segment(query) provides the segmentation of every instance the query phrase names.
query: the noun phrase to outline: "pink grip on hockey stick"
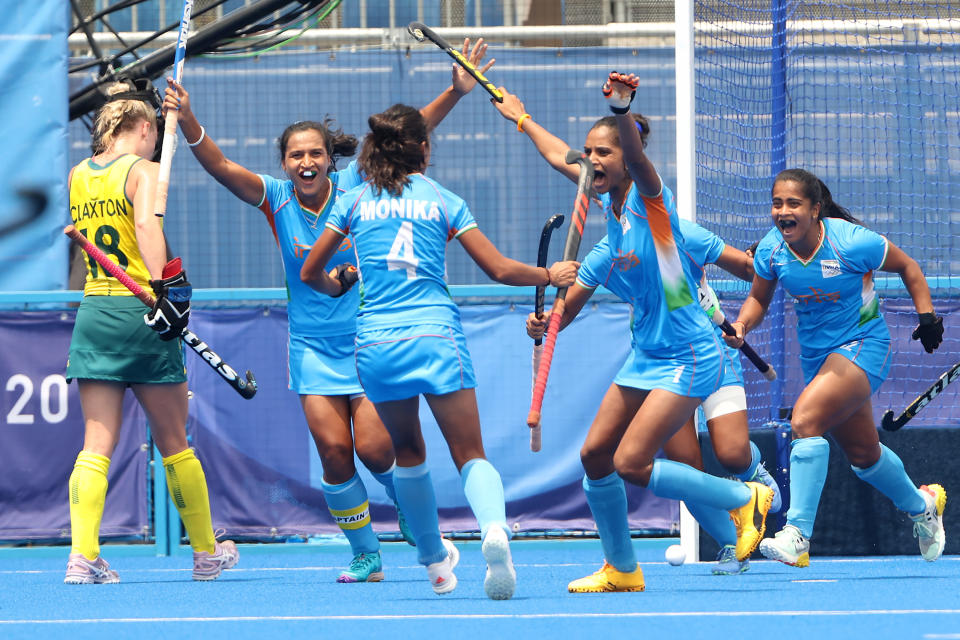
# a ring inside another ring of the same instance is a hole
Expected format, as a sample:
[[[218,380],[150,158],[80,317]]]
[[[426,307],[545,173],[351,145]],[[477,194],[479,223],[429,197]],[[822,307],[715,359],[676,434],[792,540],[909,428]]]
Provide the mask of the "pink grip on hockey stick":
[[[102,267],[128,289],[144,304],[152,308],[155,303],[155,299],[130,277],[125,271],[98,248],[88,241],[86,237],[72,225],[68,225],[64,230],[64,234],[74,241]]]
[[[543,354],[534,387],[530,410],[527,420],[528,427],[535,428],[540,422],[541,410],[555,346],[565,305],[563,299],[558,297],[554,305],[543,346]]]

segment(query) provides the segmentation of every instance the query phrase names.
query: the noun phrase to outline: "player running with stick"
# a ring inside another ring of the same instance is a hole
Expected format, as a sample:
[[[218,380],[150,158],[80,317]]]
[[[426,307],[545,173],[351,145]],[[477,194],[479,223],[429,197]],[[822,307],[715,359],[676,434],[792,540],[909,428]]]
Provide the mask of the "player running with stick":
[[[879,441],[870,398],[890,373],[891,337],[881,313],[872,275],[875,269],[899,274],[920,316],[914,336],[930,354],[942,343],[942,320],[935,314],[927,282],[918,264],[888,239],[862,226],[848,211],[833,201],[829,188],[813,174],[797,168],[779,172],[773,183],[771,213],[774,226],[758,244],[754,258],[755,275],[752,287],[733,326],[738,336],[728,340],[733,346],[762,321],[779,281],[793,300],[797,315],[802,368],[806,385],[794,405],[791,421],[794,436],[790,456],[790,503],[785,528],[759,545],[762,555],[793,566],[806,567],[817,509],[828,469],[829,445],[824,436],[829,432],[845,454],[855,474],[892,500],[896,507],[910,515],[923,558],[934,562],[944,552],[945,538],[942,519],[947,494],[939,484],[917,487],[907,475],[899,457]]]
[[[119,576],[100,555],[99,532],[106,496],[110,459],[120,436],[125,389],[129,386],[146,414],[154,441],[161,454],[170,493],[193,547],[193,580],[210,581],[237,563],[238,553],[233,541],[217,542],[213,531],[206,482],[201,464],[186,441],[188,408],[186,375],[179,337],[189,318],[191,287],[177,258],[168,262],[161,218],[154,216],[154,201],[159,164],[148,159],[154,155],[158,132],[159,95],[150,87],[144,91],[120,82],[108,88],[109,99],[96,116],[94,127],[94,155],[72,168],[68,179],[72,222],[81,233],[114,259],[138,285],[153,290],[157,303],[144,317],[142,303],[124,286],[89,259],[83,300],[77,312],[66,371],[67,380],[76,378],[85,422],[84,444],[69,480],[69,492],[72,544],[65,579],[68,584],[119,583]]]
[[[617,442],[595,442],[581,452],[585,470],[584,487],[605,552],[606,563],[599,573],[570,584],[572,591],[603,590],[629,590],[636,580],[630,576],[637,564],[630,537],[623,480],[612,473],[612,458]],[[714,451],[721,464],[740,480],[759,481],[774,489],[772,512],[780,511],[780,490],[761,462],[759,450],[749,439],[742,369],[738,353],[724,349],[727,368],[718,389],[703,402]],[[622,203],[634,182],[625,166],[615,118],[609,115],[593,124],[584,147],[595,167],[594,185],[608,216],[616,216],[610,203]],[[621,276],[635,265],[634,260],[616,260],[606,236],[588,253],[578,274],[577,285],[569,290],[561,327],[565,327],[582,309],[597,286],[604,285],[629,304],[635,301],[629,281]],[[699,282],[705,264],[716,264],[741,279],[752,279],[752,266],[748,257],[699,225],[685,220],[679,221],[685,247],[683,256],[691,261],[692,275]],[[749,568],[748,559],[736,560],[736,531],[727,511],[689,502],[688,508],[721,548],[713,573],[725,575],[741,573]],[[577,175],[556,160],[566,154],[567,145],[530,119],[518,97],[504,90],[504,103],[496,106],[508,121],[521,121],[521,131],[527,133],[545,159],[560,172],[575,180]],[[631,353],[615,379],[599,411],[591,433],[618,436],[632,416],[617,413],[615,386],[643,389],[635,376],[636,362]],[[703,470],[703,465],[693,417],[663,446],[667,458]],[[537,319],[532,313],[527,322],[528,335],[535,338],[543,333],[548,319]],[[649,123],[639,114],[631,114],[639,131],[644,148],[650,132]],[[623,424],[615,430],[605,423],[613,419]]]
[[[354,340],[359,296],[352,290],[337,299],[318,294],[299,280],[305,253],[319,235],[335,202],[343,193],[363,181],[354,161],[338,172],[335,161],[356,151],[357,138],[342,133],[328,120],[322,123],[302,120],[287,127],[279,138],[281,165],[287,180],[256,174],[226,158],[192,112],[187,92],[169,79],[165,107],[179,109],[179,123],[192,152],[206,171],[243,201],[260,209],[265,215],[281,252],[289,295],[289,386],[298,394],[324,470],[322,489],[331,514],[351,544],[353,558],[348,568],[339,574],[337,582],[370,582],[384,580],[379,541],[371,525],[366,489],[355,467],[354,453],[384,488],[388,496],[397,504],[394,482],[395,455],[388,434],[359,382],[354,361]],[[458,65],[453,65],[453,84],[422,110],[429,128],[436,127],[462,96],[471,91],[477,82]],[[334,276],[344,280],[354,277],[352,248],[346,243],[338,254]],[[464,40],[463,53],[476,66],[483,58],[487,47],[480,39],[471,49],[469,40]],[[398,505],[399,527],[408,543],[415,543]],[[492,59],[482,69],[490,69]]]
[[[475,393],[475,379],[456,304],[451,299],[444,280],[446,243],[455,237],[485,273],[502,284],[568,286],[575,280],[577,262],[559,262],[549,268],[533,267],[504,257],[480,230],[464,200],[422,174],[429,163],[431,147],[423,114],[406,105],[396,105],[369,118],[371,131],[364,141],[358,164],[370,181],[341,197],[327,221],[327,227],[309,253],[301,274],[305,282],[329,295],[340,295],[347,286],[324,270],[345,238],[350,240],[357,252],[364,299],[358,318],[356,366],[365,389],[391,435],[398,458],[394,477],[399,503],[416,538],[419,562],[425,566],[435,593],[450,593],[457,586],[453,568],[457,557],[440,540],[436,502],[418,416],[419,396],[424,395],[445,439],[461,477],[464,493],[479,523],[487,568],[484,589],[490,599],[507,599],[513,596],[516,578],[511,558],[503,489],[499,473],[485,457]]]
[[[658,496],[679,499],[723,512],[736,523],[735,559],[746,560],[763,535],[765,517],[775,493],[763,483],[744,483],[713,477],[685,464],[653,457],[678,432],[701,401],[717,390],[725,372],[725,349],[696,300],[697,275],[692,261],[682,258],[685,248],[672,193],[665,186],[644,151],[643,135],[650,130],[629,113],[637,76],[611,73],[603,89],[614,117],[600,120],[588,134],[584,150],[594,164],[594,183],[607,217],[607,236],[595,249],[607,271],[591,275],[585,270],[586,284],[571,291],[581,308],[593,287],[606,280],[610,269],[618,267],[615,292],[633,305],[633,348],[630,371],[622,370],[607,392],[580,453],[585,470],[584,488],[601,536],[607,562],[598,572],[568,585],[571,592],[644,590],[644,580],[630,541],[623,480],[649,488]],[[570,176],[560,161],[568,146],[532,120],[518,99],[501,88],[505,101],[496,108],[528,134],[551,166]],[[752,473],[756,471],[745,440],[743,465]]]

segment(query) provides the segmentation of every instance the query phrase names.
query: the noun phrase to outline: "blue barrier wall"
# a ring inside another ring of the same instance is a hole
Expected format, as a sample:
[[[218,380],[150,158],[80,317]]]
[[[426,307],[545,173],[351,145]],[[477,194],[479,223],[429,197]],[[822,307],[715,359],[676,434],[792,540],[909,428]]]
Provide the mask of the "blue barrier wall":
[[[243,400],[209,368],[187,353],[189,382],[192,393],[188,431],[207,472],[215,525],[234,535],[262,536],[335,532],[319,489],[322,471],[296,396],[286,388],[286,315],[284,306],[256,307],[194,310],[193,329],[237,370],[253,369],[261,388],[252,400]],[[510,521],[521,530],[594,528],[580,486],[579,448],[603,394],[627,353],[628,309],[623,303],[591,303],[560,337],[544,405],[543,451],[530,453],[525,419],[530,400],[531,344],[521,326],[531,307],[526,304],[483,304],[462,307],[464,325],[478,377],[477,394],[487,453],[503,475]],[[75,385],[66,385],[62,378],[74,312],[0,312],[0,411],[6,419],[0,425],[0,522],[0,539],[42,538],[63,539],[68,529],[66,482],[82,440],[82,423]],[[145,486],[148,468],[143,416],[129,403],[123,440],[112,465],[104,535],[130,536],[151,530]],[[952,363],[951,349],[922,357],[927,379],[913,382],[898,377],[899,369],[922,349],[908,337],[914,320],[903,300],[883,303],[895,342],[893,371],[873,401],[876,420],[890,407],[898,412]],[[469,530],[475,527],[460,490],[459,478],[432,418],[423,406],[421,415],[445,530]],[[656,498],[643,489],[630,488],[631,526],[638,529],[670,530],[678,525],[677,503]],[[914,427],[956,426],[957,386],[949,387],[910,424]],[[395,531],[394,511],[380,486],[363,470],[379,531]],[[787,354],[786,396],[791,404],[800,389],[797,354]],[[745,361],[748,396],[755,399],[769,393],[769,384]],[[768,413],[754,402],[750,408],[751,426],[762,426]],[[960,318],[960,304],[942,304],[947,325]],[[950,337],[944,346],[955,347],[956,339]]]
[[[38,0],[34,2],[4,2],[4,20],[0,21],[0,84],[3,94],[0,104],[4,151],[0,156],[0,232],[0,290],[45,290],[65,288],[67,280],[67,243],[60,233],[68,213],[67,184],[67,81],[66,77],[68,8],[61,0]]]

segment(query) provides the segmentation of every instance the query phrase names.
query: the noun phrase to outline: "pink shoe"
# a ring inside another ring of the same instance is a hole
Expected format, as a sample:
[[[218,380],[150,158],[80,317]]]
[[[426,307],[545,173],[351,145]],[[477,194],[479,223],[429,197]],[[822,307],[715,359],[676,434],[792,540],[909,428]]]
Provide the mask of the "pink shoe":
[[[216,543],[214,554],[203,551],[193,553],[194,566],[192,576],[195,581],[212,581],[219,577],[224,569],[230,569],[238,563],[239,553],[234,542],[229,540]]]
[[[81,553],[70,553],[64,583],[69,584],[113,584],[121,582],[117,572],[109,568],[109,564],[99,555],[94,561],[87,560]]]

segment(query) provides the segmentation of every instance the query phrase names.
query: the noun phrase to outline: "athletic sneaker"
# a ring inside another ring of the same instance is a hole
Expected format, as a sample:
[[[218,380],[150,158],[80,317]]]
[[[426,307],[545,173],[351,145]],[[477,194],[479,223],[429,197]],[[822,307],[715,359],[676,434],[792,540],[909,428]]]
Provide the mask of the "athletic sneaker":
[[[506,532],[499,525],[493,525],[488,530],[481,547],[482,553],[487,563],[487,570],[484,585],[485,594],[492,600],[506,600],[511,598],[514,593],[516,582],[516,573],[512,561],[508,538]]]
[[[416,541],[411,530],[410,530],[404,515],[400,508],[399,504],[395,501],[394,503],[396,508],[399,530],[404,540],[411,546],[416,547]]]
[[[574,593],[621,592],[633,592],[644,591],[645,584],[642,570],[638,562],[635,570],[631,572],[621,572],[605,561],[603,566],[596,572],[588,576],[569,582],[568,591]]]
[[[202,551],[193,551],[193,560],[194,564],[192,578],[196,581],[211,581],[219,577],[224,569],[229,569],[235,566],[239,559],[239,553],[235,543],[229,540],[216,543],[214,553]]]
[[[382,570],[382,559],[379,551],[372,553],[361,553],[354,556],[348,568],[341,572],[336,581],[340,583],[379,582],[384,580],[384,574]]]
[[[772,538],[764,539],[759,546],[760,553],[767,558],[779,561],[787,565],[804,568],[809,566],[809,541],[805,538],[797,527],[788,524]]]
[[[945,545],[945,533],[943,525],[943,513],[947,497],[944,488],[938,484],[920,486],[920,491],[923,496],[926,507],[922,513],[914,516],[910,516],[914,523],[913,528],[913,536],[918,538],[920,550],[923,558],[929,562],[935,561],[942,555]]]
[[[459,561],[459,551],[453,543],[446,539],[442,539],[443,546],[448,552],[447,557],[441,561],[427,565],[427,572],[433,589],[436,594],[441,595],[452,592],[456,587],[458,582],[453,570],[457,565]]]
[[[777,483],[770,473],[766,469],[761,461],[757,466],[752,478],[749,480],[761,483],[769,487],[773,492],[773,496],[769,512],[772,513],[779,513],[782,507],[781,491]]]
[[[715,575],[736,575],[745,572],[749,570],[749,560],[745,559],[741,561],[736,559],[735,545],[725,545],[720,550],[717,557],[717,563],[711,572]]]
[[[69,584],[114,584],[120,582],[118,573],[110,568],[107,562],[100,555],[93,561],[88,560],[80,553],[70,553],[64,583]]]
[[[749,557],[763,538],[765,531],[765,520],[773,498],[773,491],[765,485],[755,482],[746,482],[745,484],[750,490],[750,499],[743,506],[729,511],[737,531],[736,556],[737,560],[743,560]]]

